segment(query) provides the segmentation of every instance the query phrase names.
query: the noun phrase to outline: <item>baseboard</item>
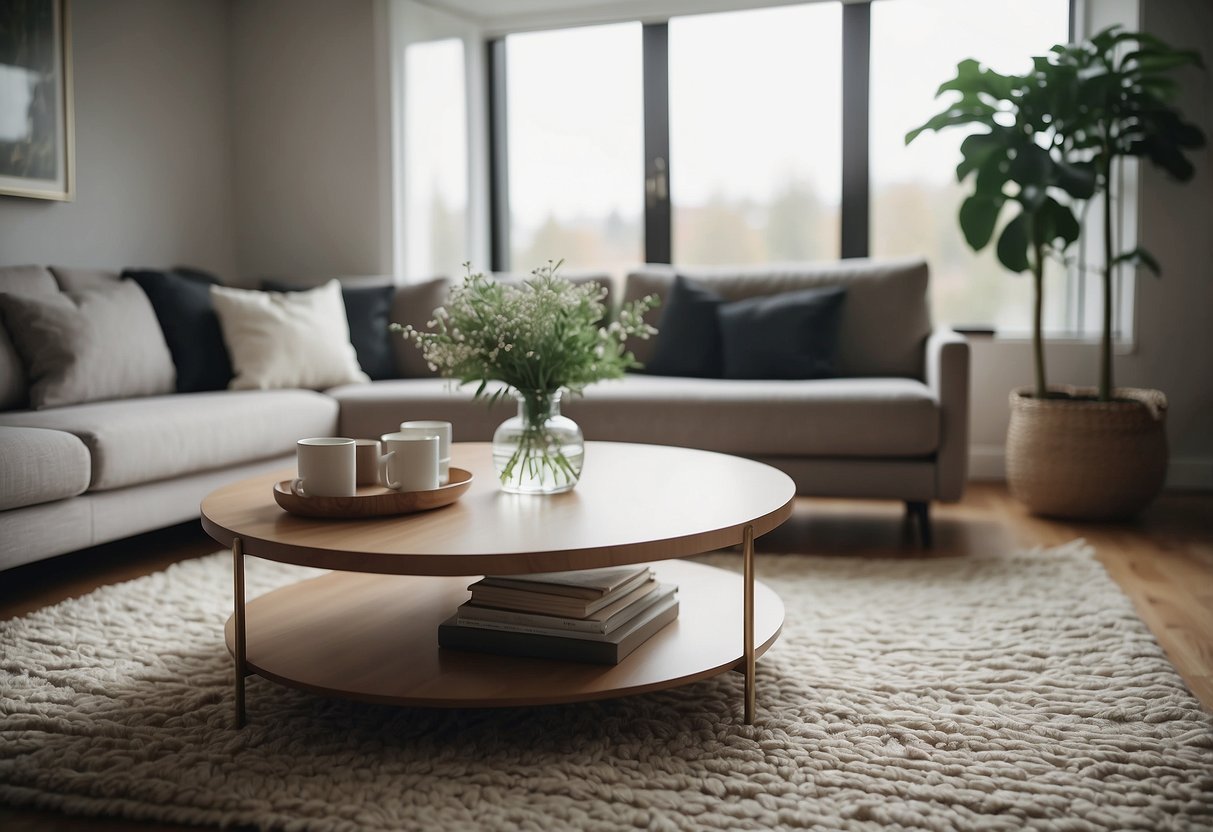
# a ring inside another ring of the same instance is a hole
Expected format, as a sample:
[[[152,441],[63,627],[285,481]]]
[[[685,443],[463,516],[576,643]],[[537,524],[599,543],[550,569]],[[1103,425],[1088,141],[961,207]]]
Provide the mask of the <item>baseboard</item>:
[[[1178,458],[1172,457],[1169,462],[1166,484],[1166,489],[1181,490],[1195,490],[1206,491],[1213,490],[1213,458],[1190,457]]]
[[[1213,491],[1213,457],[1172,457],[1169,462],[1165,488],[1169,490],[1188,490]],[[975,445],[970,447],[968,473],[969,481],[1004,481],[1006,477],[1005,448],[1000,445]]]
[[[1001,445],[972,445],[969,452],[968,479],[974,481],[1004,481],[1006,477],[1005,448]]]

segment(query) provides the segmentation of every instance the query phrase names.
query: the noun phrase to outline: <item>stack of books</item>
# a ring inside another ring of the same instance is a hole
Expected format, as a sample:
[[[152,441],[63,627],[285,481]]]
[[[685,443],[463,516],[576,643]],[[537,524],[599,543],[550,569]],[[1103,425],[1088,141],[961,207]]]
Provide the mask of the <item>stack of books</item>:
[[[439,643],[441,647],[502,654],[610,664],[616,664],[678,616],[677,586],[658,582],[647,565],[551,573],[486,577],[470,585],[471,598],[439,627]]]

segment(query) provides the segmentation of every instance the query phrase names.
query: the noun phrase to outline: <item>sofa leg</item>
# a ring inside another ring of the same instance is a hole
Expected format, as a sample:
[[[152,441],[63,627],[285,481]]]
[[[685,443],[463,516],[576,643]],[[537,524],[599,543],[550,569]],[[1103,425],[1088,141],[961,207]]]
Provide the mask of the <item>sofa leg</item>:
[[[917,524],[920,542],[923,548],[931,548],[933,543],[930,513],[930,503],[926,501],[906,501],[906,524]]]

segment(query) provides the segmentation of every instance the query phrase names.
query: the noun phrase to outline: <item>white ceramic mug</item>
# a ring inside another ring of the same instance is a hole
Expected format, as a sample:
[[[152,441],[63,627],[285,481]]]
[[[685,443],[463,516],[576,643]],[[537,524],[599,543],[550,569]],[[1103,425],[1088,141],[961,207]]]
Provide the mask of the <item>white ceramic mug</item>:
[[[437,435],[440,441],[439,454],[439,473],[440,483],[444,485],[449,482],[449,473],[452,437],[452,423],[447,421],[431,420],[415,420],[402,422],[400,426],[400,432],[418,435]]]
[[[417,435],[410,433],[397,432],[382,435],[381,442],[386,452],[379,460],[379,473],[380,483],[390,489],[402,491],[416,491],[437,489],[439,485],[439,437],[435,435]]]
[[[297,440],[297,457],[298,477],[291,482],[291,491],[298,496],[309,497],[347,497],[355,495],[355,441],[349,438],[331,437],[318,437]]]

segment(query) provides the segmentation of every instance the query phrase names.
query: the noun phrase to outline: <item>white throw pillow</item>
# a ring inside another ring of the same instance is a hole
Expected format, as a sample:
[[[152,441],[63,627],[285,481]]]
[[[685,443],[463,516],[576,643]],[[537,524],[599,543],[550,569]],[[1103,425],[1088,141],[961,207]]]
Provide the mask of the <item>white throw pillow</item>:
[[[256,291],[214,286],[210,290],[235,374],[228,389],[260,389],[291,388],[322,389],[342,384],[370,381],[359,365],[350,341],[348,322],[339,282],[335,279],[313,290],[288,293]]]

